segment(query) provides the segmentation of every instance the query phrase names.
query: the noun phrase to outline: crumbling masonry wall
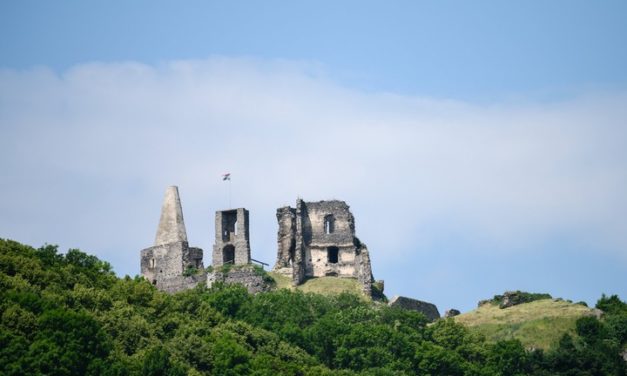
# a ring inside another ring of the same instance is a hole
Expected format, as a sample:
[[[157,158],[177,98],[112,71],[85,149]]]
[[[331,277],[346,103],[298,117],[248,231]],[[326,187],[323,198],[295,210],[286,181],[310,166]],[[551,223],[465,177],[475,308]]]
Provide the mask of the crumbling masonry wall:
[[[219,282],[227,284],[238,284],[247,288],[248,292],[252,294],[260,292],[269,291],[273,286],[266,281],[263,276],[256,272],[254,266],[251,264],[242,266],[234,267],[228,270],[217,270],[207,274],[207,278],[206,282],[209,289],[215,283]]]
[[[277,209],[278,233],[278,244],[277,262],[274,267],[274,271],[290,276],[294,285],[300,285],[306,278],[313,277],[332,276],[357,278],[362,284],[366,294],[371,295],[373,280],[369,254],[367,248],[355,235],[355,220],[346,202],[335,200],[330,201],[308,202],[297,199],[296,208],[284,207]]]

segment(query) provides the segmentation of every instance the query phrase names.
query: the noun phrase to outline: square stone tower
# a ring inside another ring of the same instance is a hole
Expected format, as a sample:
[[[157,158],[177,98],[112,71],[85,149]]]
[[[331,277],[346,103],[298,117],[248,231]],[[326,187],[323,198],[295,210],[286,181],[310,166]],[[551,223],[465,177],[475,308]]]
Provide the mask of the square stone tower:
[[[226,264],[243,265],[251,263],[251,255],[249,235],[249,211],[243,208],[229,210],[217,211],[215,218],[215,242],[213,250],[213,267],[220,267]]]

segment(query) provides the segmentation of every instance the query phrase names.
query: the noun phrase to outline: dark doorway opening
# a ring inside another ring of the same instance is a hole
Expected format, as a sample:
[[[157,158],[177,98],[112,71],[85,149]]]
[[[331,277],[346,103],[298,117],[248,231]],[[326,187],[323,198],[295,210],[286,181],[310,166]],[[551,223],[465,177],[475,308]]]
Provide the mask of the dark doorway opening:
[[[235,249],[233,245],[226,245],[223,249],[223,264],[233,264],[235,260]]]
[[[329,247],[327,248],[328,254],[328,263],[338,263],[339,254],[339,250],[338,247]]]

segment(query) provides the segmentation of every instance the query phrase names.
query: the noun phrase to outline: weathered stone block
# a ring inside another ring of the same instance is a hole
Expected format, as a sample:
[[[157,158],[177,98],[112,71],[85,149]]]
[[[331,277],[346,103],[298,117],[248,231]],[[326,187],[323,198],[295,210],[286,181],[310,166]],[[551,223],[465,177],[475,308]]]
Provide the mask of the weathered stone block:
[[[441,317],[437,308],[434,304],[410,298],[400,296],[396,296],[387,304],[391,307],[401,308],[403,309],[412,310],[423,313],[429,321],[433,321]]]

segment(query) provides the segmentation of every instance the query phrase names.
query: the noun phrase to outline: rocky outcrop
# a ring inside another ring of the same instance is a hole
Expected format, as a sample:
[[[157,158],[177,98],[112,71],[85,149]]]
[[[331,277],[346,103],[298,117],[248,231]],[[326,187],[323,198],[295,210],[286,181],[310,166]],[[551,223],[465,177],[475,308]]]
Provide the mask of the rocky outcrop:
[[[398,296],[394,296],[387,305],[391,307],[399,308],[416,311],[424,314],[429,321],[433,321],[441,317],[437,308],[434,304],[410,298],[406,297]]]
[[[542,293],[529,293],[518,290],[516,291],[507,291],[501,295],[496,295],[491,299],[482,300],[478,302],[478,307],[487,304],[491,304],[498,305],[502,309],[525,303],[533,302],[533,301],[552,298],[550,294]]]
[[[453,308],[448,310],[446,310],[444,316],[445,318],[449,318],[454,317],[460,315],[461,312],[458,310]]]
[[[528,293],[520,291],[508,291],[501,295],[495,297],[496,301],[500,300],[499,307],[502,309],[521,304],[531,302],[537,300],[551,298],[551,295],[547,294],[542,294]]]

